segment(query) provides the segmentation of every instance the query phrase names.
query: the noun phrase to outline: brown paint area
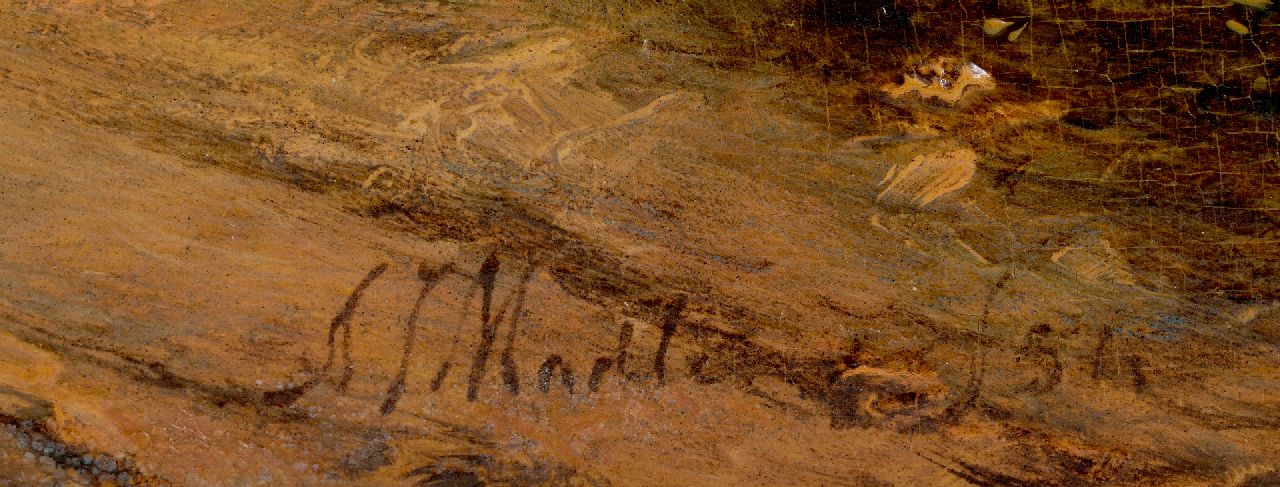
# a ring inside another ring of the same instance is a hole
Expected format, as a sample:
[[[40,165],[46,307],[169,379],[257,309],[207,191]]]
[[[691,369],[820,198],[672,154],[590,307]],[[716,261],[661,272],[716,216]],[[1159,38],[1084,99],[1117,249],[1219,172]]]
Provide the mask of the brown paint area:
[[[18,1],[0,11],[0,484],[40,485],[1268,485],[1280,470],[1280,313],[1274,308],[1274,133],[1269,46],[1276,34],[1274,13],[1242,5],[1167,9],[1126,2],[1034,6],[1031,13],[971,2],[684,2],[679,5],[629,2],[64,2]],[[1167,34],[1149,18],[1163,14],[1176,30],[1196,21],[1229,34],[1199,34],[1202,49],[1176,45],[1180,75],[1148,43]],[[1151,82],[1178,89],[1143,98]],[[1167,127],[1193,127],[1201,133],[1174,137]]]

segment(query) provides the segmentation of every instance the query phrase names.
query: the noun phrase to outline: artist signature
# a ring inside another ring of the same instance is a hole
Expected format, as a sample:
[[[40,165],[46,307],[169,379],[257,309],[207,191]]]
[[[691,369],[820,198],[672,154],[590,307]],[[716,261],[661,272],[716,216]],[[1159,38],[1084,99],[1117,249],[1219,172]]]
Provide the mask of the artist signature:
[[[946,394],[932,394],[880,382],[859,363],[860,344],[855,341],[845,355],[826,357],[795,357],[761,346],[744,336],[685,321],[683,317],[688,300],[682,293],[659,304],[652,316],[661,334],[651,363],[642,364],[650,374],[627,373],[634,326],[630,320],[623,320],[613,355],[596,357],[586,375],[585,391],[570,363],[557,353],[546,356],[533,378],[536,389],[547,394],[558,382],[569,394],[596,393],[611,372],[628,381],[652,380],[659,388],[667,382],[669,349],[678,333],[695,341],[698,350],[690,357],[687,377],[698,383],[716,383],[730,378],[749,387],[755,377],[771,376],[796,387],[802,398],[825,406],[835,426],[861,424],[886,415],[868,409],[868,402],[887,397],[893,402],[911,406],[897,409],[895,414],[915,411],[932,406],[938,417],[955,418],[980,404],[990,381],[984,378],[986,369],[995,366],[1025,369],[1025,380],[1008,390],[1017,393],[1044,394],[1058,387],[1063,380],[1063,355],[1049,338],[1053,331],[1046,325],[1033,326],[1012,348],[1013,364],[992,364],[985,350],[975,351],[966,382]],[[466,375],[466,401],[477,401],[487,372],[495,361],[503,387],[511,396],[521,395],[521,383],[513,353],[517,320],[523,315],[528,286],[539,266],[536,262],[523,268],[514,291],[495,309],[495,286],[503,265],[498,254],[489,254],[474,275],[461,272],[454,263],[433,266],[422,263],[417,272],[420,288],[407,319],[398,370],[383,396],[379,411],[384,415],[393,413],[405,394],[408,371],[414,355],[423,353],[418,346],[418,316],[431,293],[446,276],[461,275],[473,283],[469,296],[478,289],[480,293],[478,335]],[[307,372],[307,379],[300,384],[265,393],[261,400],[270,406],[288,407],[322,382],[332,383],[341,394],[346,392],[356,369],[351,354],[353,335],[351,322],[369,286],[385,274],[389,266],[385,262],[370,269],[358,283],[328,326],[324,364]],[[1118,372],[1108,368],[1102,357],[1118,353],[1110,327],[1102,327],[1091,368],[1093,381],[1108,379]],[[1148,386],[1141,357],[1127,352],[1124,367],[1131,376],[1132,386],[1140,392]],[[438,392],[455,365],[448,359],[441,364],[430,385],[430,393]],[[719,363],[735,364],[716,375],[705,371],[713,355]],[[1009,281],[1006,275],[995,284],[988,299],[992,300]],[[504,345],[499,346],[498,333],[505,322],[509,328]]]

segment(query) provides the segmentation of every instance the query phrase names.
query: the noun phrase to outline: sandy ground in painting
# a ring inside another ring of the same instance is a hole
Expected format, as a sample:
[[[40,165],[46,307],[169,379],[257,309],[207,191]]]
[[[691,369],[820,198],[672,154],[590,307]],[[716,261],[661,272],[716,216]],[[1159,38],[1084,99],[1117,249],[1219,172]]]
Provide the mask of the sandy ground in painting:
[[[1155,247],[1150,227],[1173,218],[1156,207],[1117,217],[1084,200],[1088,189],[1031,181],[1022,192],[1053,207],[1018,204],[983,165],[1001,134],[1061,134],[1065,102],[1001,96],[1000,76],[939,59],[963,89],[930,100],[927,86],[864,87],[916,122],[867,122],[865,134],[834,135],[822,83],[763,61],[724,59],[669,41],[633,37],[538,3],[336,2],[34,2],[6,2],[0,12],[0,423],[0,479],[15,486],[62,482],[94,485],[1050,485],[1265,485],[1280,464],[1280,313],[1267,306],[1184,292],[1175,281],[1181,249],[1161,250],[1161,274],[1131,255]],[[1107,166],[1072,167],[1073,174],[1106,178]],[[1179,220],[1179,231],[1221,232]],[[723,42],[693,32],[689,45]],[[1044,135],[1049,151],[1071,146]]]

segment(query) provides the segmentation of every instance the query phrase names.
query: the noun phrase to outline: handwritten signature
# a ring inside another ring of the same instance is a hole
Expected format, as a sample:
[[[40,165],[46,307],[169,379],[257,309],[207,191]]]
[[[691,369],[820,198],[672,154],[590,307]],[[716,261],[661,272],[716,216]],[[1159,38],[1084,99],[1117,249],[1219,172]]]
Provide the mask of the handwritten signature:
[[[811,358],[789,356],[755,343],[741,335],[685,321],[682,317],[688,301],[682,293],[663,302],[654,313],[661,334],[649,370],[658,387],[667,382],[669,349],[678,332],[695,340],[702,350],[689,357],[688,377],[699,383],[713,383],[732,378],[749,385],[754,377],[773,376],[798,388],[801,398],[825,405],[835,426],[862,424],[885,415],[868,409],[868,397],[898,396],[895,401],[913,406],[898,409],[896,415],[941,402],[940,395],[926,397],[919,392],[882,384],[860,372],[858,341],[842,356]],[[423,262],[417,272],[420,288],[405,325],[405,335],[397,373],[385,392],[379,411],[385,415],[394,412],[405,393],[409,366],[418,349],[418,316],[432,291],[448,275],[461,275],[472,281],[471,293],[480,292],[478,339],[466,377],[466,401],[476,401],[495,354],[502,385],[513,396],[522,392],[514,355],[517,320],[524,311],[528,285],[539,267],[537,261],[527,265],[518,278],[516,289],[494,308],[495,287],[502,264],[497,253],[488,255],[474,276],[459,271],[453,263],[433,267]],[[328,326],[325,361],[302,384],[264,393],[261,400],[269,406],[288,407],[325,380],[333,383],[341,394],[346,392],[356,369],[351,354],[353,317],[370,285],[384,275],[389,266],[385,262],[370,269],[353,290]],[[1011,392],[1041,394],[1054,390],[1063,380],[1063,354],[1051,343],[1049,325],[1034,325],[1011,350],[1013,361],[1009,366],[1026,369],[1030,379],[1011,388]],[[994,346],[979,338],[970,360],[968,378],[937,410],[940,418],[953,420],[981,403],[989,366],[986,350]],[[629,381],[644,380],[643,375],[626,373],[635,329],[631,321],[622,321],[614,354],[595,358],[586,379],[586,393],[596,393],[607,375],[612,372]],[[1109,367],[1104,357],[1118,353],[1110,327],[1102,327],[1093,356],[1091,375],[1096,382],[1129,372],[1133,388],[1140,392],[1148,386],[1139,355],[1126,354],[1121,367]],[[539,392],[548,393],[557,382],[571,395],[582,393],[580,380],[569,362],[554,352],[545,358],[533,381]],[[442,363],[430,385],[430,392],[438,392],[455,365],[447,360]],[[708,374],[706,368],[714,353],[721,362],[736,364],[720,375]],[[985,324],[991,302],[1009,281],[1007,274],[993,286],[982,319]],[[509,326],[503,345],[499,347],[499,331],[505,321]],[[341,362],[341,370],[335,377],[334,370]]]

